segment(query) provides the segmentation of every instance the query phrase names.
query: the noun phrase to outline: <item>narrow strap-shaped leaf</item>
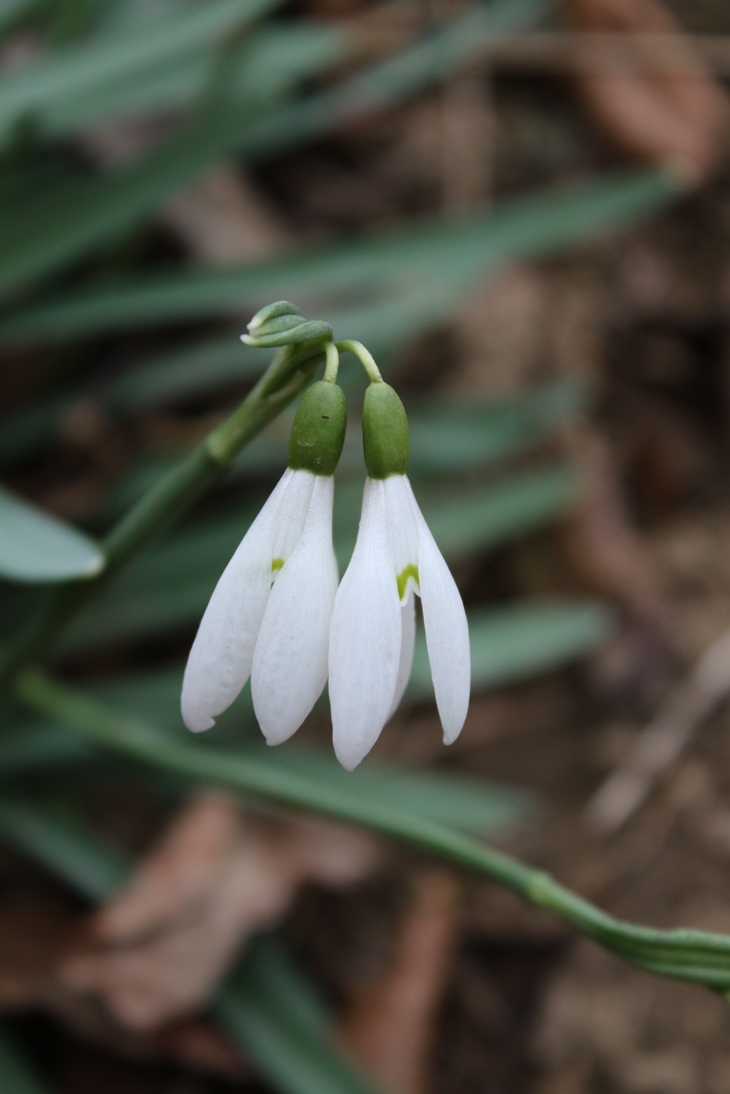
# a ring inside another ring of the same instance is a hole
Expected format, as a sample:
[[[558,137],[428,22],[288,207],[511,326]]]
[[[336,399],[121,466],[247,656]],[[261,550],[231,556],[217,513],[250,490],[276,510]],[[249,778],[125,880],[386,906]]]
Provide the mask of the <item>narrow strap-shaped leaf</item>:
[[[131,78],[139,70],[161,64],[174,57],[188,53],[192,48],[217,38],[236,27],[244,26],[274,7],[278,0],[215,0],[182,12],[170,14],[153,22],[125,29],[115,28],[92,43],[60,49],[51,55],[44,55],[30,65],[4,76],[0,83],[0,136],[26,113],[73,95],[93,95],[96,87],[107,84],[114,78]]]
[[[550,910],[602,945],[626,960],[656,974],[702,984],[724,993],[730,993],[730,936],[689,929],[662,930],[624,922],[600,910],[547,875],[454,829],[398,809],[398,802],[373,804],[330,786],[315,786],[298,774],[273,768],[266,760],[170,740],[142,721],[119,714],[81,693],[59,684],[37,671],[26,670],[16,684],[17,697],[42,715],[54,717],[87,740],[112,751],[136,758],[139,762],[266,799],[297,806],[370,828],[414,845],[488,877],[533,903]]]
[[[21,200],[6,209],[4,222],[0,226],[0,294],[30,279],[43,275],[131,227],[153,211],[160,201],[232,150],[251,153],[262,143],[249,123],[260,110],[255,97],[247,111],[240,102],[231,101],[229,87],[225,101],[221,97],[200,122],[164,144],[143,161],[112,175],[92,176],[59,188],[52,194]],[[445,40],[440,48],[431,42],[425,58],[418,60],[418,87],[442,75],[446,57],[448,69],[457,67],[472,50],[475,34],[471,25],[461,37],[462,47],[451,49]],[[531,16],[538,0],[495,0],[481,10],[483,20],[496,25],[496,34],[523,21],[515,15],[525,4]],[[32,80],[5,90],[5,101],[12,113],[13,104],[25,102],[35,85]],[[315,110],[317,121],[314,131],[322,131],[343,120],[343,110]],[[357,79],[345,82],[343,105],[357,106],[362,96]],[[310,129],[303,125],[296,107],[293,132],[301,140],[311,135]],[[264,133],[276,128],[276,120],[266,116]],[[0,83],[0,128],[3,116],[3,89]],[[414,80],[409,79],[404,90],[409,94],[414,88]],[[241,0],[218,0],[223,5],[238,4]],[[256,11],[270,0],[256,0]],[[293,128],[285,111],[290,137]],[[66,72],[66,84],[72,77]]]
[[[615,630],[615,617],[607,606],[591,601],[517,604],[504,608],[468,613],[472,658],[472,687],[476,689],[499,686],[525,679],[588,656],[602,647]],[[426,698],[433,694],[425,642],[419,633],[414,654],[414,662],[408,693],[412,698]]]
[[[39,1080],[16,1047],[11,1037],[4,1027],[0,1025],[0,1089],[5,1094],[49,1094],[49,1088]]]
[[[120,75],[94,89],[93,96],[87,93],[46,101],[36,122],[47,137],[59,137],[91,125],[190,106],[205,92],[218,61],[215,42],[203,39],[196,42],[188,56],[177,56],[136,73],[133,80]],[[302,23],[267,27],[248,40],[231,75],[230,93],[235,102],[256,96],[263,101],[274,98],[303,79],[316,75],[352,52],[353,44],[341,26],[323,24]]]
[[[320,94],[294,103],[253,124],[247,135],[245,149],[249,156],[258,157],[291,149],[355,118],[391,107],[482,56],[489,47],[504,37],[534,25],[553,7],[551,0],[491,0],[475,4],[463,14],[392,56],[355,75],[339,85]]]
[[[444,276],[466,289],[469,280],[511,261],[545,255],[646,216],[677,198],[678,181],[665,171],[650,169],[616,173],[596,181],[563,186],[537,196],[520,198],[454,220],[432,219],[385,234],[225,270],[154,275],[78,293],[15,313],[0,321],[0,342],[40,342],[128,328],[139,328],[164,321],[193,320],[232,313],[240,314],[246,303],[252,309],[268,299],[297,299],[317,293],[337,293],[344,288],[359,289],[383,298],[402,293],[403,284],[422,287],[410,300],[415,328],[426,326],[430,315],[440,318],[439,304]],[[378,323],[403,325],[398,300],[391,316],[384,304],[379,305]],[[360,326],[340,334],[334,322],[336,337],[362,337]]]
[[[320,1002],[311,988],[290,962],[281,947],[267,939],[255,942],[236,973],[217,996],[213,1010],[219,1022],[267,1077],[283,1094],[376,1094],[376,1089],[355,1067],[336,1044],[325,1022]]]
[[[0,832],[5,840],[43,864],[89,898],[98,900],[108,896],[127,876],[130,864],[125,855],[117,851],[102,837],[98,836],[80,821],[68,815],[58,815],[31,802],[7,795],[0,802]]]
[[[11,580],[26,582],[56,582],[95,576],[104,568],[104,557],[100,548],[85,535],[56,518],[0,488],[0,575]]]

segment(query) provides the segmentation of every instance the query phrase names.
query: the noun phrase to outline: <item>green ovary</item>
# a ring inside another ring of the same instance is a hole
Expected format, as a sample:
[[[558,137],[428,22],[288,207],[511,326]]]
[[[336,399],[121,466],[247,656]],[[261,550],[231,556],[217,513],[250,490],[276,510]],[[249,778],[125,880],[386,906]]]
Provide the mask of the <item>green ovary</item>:
[[[402,602],[409,579],[413,579],[417,588],[420,588],[418,568],[415,564],[408,564],[397,576],[397,585],[399,598]]]
[[[284,564],[284,560],[280,558],[276,558],[272,560],[271,569],[272,573],[276,573],[282,568]]]

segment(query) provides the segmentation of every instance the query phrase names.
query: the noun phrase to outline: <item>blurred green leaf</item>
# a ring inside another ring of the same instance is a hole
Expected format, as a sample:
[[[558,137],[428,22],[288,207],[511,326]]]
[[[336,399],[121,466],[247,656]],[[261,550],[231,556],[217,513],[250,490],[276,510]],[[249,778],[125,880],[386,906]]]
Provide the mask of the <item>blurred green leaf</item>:
[[[174,191],[233,150],[250,154],[261,141],[261,132],[268,135],[276,130],[276,119],[267,113],[262,130],[255,130],[254,116],[261,113],[260,103],[253,100],[246,111],[240,102],[231,102],[230,71],[226,70],[224,99],[220,94],[199,120],[160,146],[140,162],[113,173],[93,176],[56,187],[50,196],[46,193],[6,203],[6,218],[0,226],[0,293],[48,273],[132,227]],[[10,115],[45,84],[37,75],[21,73],[0,89],[0,128],[3,120],[3,102]],[[442,57],[448,60],[446,68],[458,66],[463,58],[464,49],[437,48],[435,41],[420,62],[421,83],[443,74]],[[531,12],[538,0],[495,0],[481,10],[485,21],[501,32],[514,21],[515,12],[525,4]],[[343,111],[316,108],[322,96],[314,97],[308,108],[315,107],[317,132],[343,120]],[[351,88],[361,77],[343,84],[345,115],[359,102],[360,92]],[[55,85],[78,86],[78,70],[83,64],[63,68],[61,79],[56,72]],[[289,135],[301,140],[312,135],[312,125],[304,126],[297,106],[293,129],[288,122]],[[460,39],[471,51],[474,34],[472,29]],[[240,0],[218,0],[227,12],[232,3],[237,11]],[[256,0],[255,14],[272,0]],[[407,80],[407,91],[413,91],[414,80]],[[275,143],[281,151],[282,134]],[[84,53],[84,64],[89,67],[88,55]],[[183,39],[178,30],[176,45]],[[453,25],[442,35],[455,31]]]
[[[512,786],[436,770],[416,770],[374,763],[350,773],[343,770],[330,752],[298,747],[272,749],[265,746],[255,720],[248,690],[216,723],[215,730],[196,742],[202,750],[233,747],[240,755],[308,783],[338,794],[353,794],[360,802],[387,807],[396,800],[402,810],[470,833],[486,835],[506,831],[524,820],[535,808],[533,796]],[[182,667],[113,678],[93,687],[93,694],[124,716],[145,716],[167,735],[172,743],[192,741],[179,715]],[[5,733],[0,742],[0,778],[47,769],[49,763],[86,763],[95,753],[51,724],[27,717],[20,721],[17,711],[9,711],[4,717]],[[35,854],[40,856],[43,844],[31,815],[37,816],[40,806],[35,802],[29,814],[22,801],[2,796],[7,808],[0,807],[0,829],[16,842],[25,838],[30,849],[36,839],[41,840]],[[71,816],[46,811],[43,815],[52,830],[45,843],[53,850],[52,825],[56,821],[71,833],[65,839],[72,840],[78,834]],[[415,698],[422,698],[432,694],[430,677],[417,685]],[[475,677],[484,669],[478,648],[475,661]]]
[[[310,779],[313,785],[344,793],[351,792],[374,807],[386,808],[396,801],[399,808],[415,817],[429,818],[434,822],[477,835],[492,835],[509,830],[525,820],[535,810],[535,799],[525,791],[503,784],[438,770],[419,770],[391,768],[372,761],[353,772],[345,772],[331,755],[322,752],[295,747],[272,750],[261,745],[245,746],[251,756],[274,762],[278,770]]]
[[[45,103],[40,121],[44,135],[58,137],[88,126],[190,106],[204,95],[213,81],[220,62],[215,42],[196,42],[188,56],[178,56],[137,73],[132,81],[125,75],[96,87],[93,95],[84,94]],[[228,91],[232,100],[243,102],[248,98],[273,99],[347,56],[353,47],[345,31],[339,26],[300,21],[293,26],[265,27],[247,40],[244,48],[228,59]]]
[[[225,747],[232,746],[245,755],[334,792],[353,793],[361,800],[385,806],[394,801],[415,816],[427,817],[460,830],[484,835],[504,831],[523,821],[535,806],[532,796],[516,788],[487,780],[449,774],[443,771],[415,770],[371,763],[351,773],[345,772],[330,753],[296,746],[283,749],[270,749],[264,745],[256,725],[250,700],[250,689],[246,689],[245,702],[238,701],[225,715],[217,719],[215,731],[201,740],[201,747],[218,749],[225,733]],[[143,715],[162,727],[176,739],[189,739],[180,717],[180,696],[182,669],[122,677],[99,686],[94,692],[122,713]],[[474,664],[477,681],[491,667],[493,650],[478,640]],[[415,697],[422,698],[433,695],[429,672],[428,679],[417,682]],[[254,736],[242,738],[242,727],[253,726]]]
[[[185,183],[194,181],[203,170],[224,156],[231,146],[231,130],[215,123],[209,113],[204,113],[140,161],[109,174],[93,175],[57,184],[51,194],[34,195],[6,204],[5,217],[0,227],[0,294],[77,259],[93,247],[117,238],[151,213],[162,201]],[[239,117],[238,128],[244,124]]]
[[[587,656],[601,648],[616,630],[615,614],[605,605],[588,601],[567,601],[560,603],[533,603],[514,605],[499,609],[472,611],[468,613],[472,656],[472,688],[477,689],[491,688],[526,679]],[[412,698],[431,698],[433,691],[424,636],[419,631],[408,695]]]
[[[481,468],[488,464],[533,448],[543,440],[587,410],[588,400],[586,389],[570,382],[560,382],[517,398],[500,402],[482,402],[477,399],[451,401],[447,395],[418,404],[408,412],[410,442],[409,473],[456,471]]]
[[[419,493],[419,500],[423,513],[442,552],[448,558],[460,558],[476,550],[491,548],[509,541],[552,521],[567,511],[577,500],[579,486],[575,473],[565,466],[549,466],[536,471],[513,475],[488,488],[460,492],[435,490]]]
[[[0,1027],[0,1090],[5,1094],[48,1094],[48,1088],[33,1074],[4,1027]]]
[[[390,57],[357,74],[333,88],[284,108],[266,118],[252,124],[247,137],[245,150],[248,155],[258,157],[289,150],[333,128],[395,105],[483,56],[489,47],[502,38],[533,25],[553,8],[553,0],[491,0],[476,3],[465,13]]]
[[[504,202],[501,206],[445,222],[440,218],[355,242],[351,241],[232,269],[198,272],[182,271],[162,277],[136,277],[130,282],[98,288],[14,313],[0,322],[0,340],[7,343],[48,341],[172,321],[184,322],[228,314],[248,315],[269,300],[279,298],[301,300],[320,294],[357,294],[365,316],[376,307],[381,321],[403,325],[401,311],[405,292],[410,329],[424,328],[443,317],[476,278],[515,260],[545,255],[632,222],[666,205],[678,195],[678,182],[665,171],[641,170],[607,176],[598,181],[564,186],[546,194]],[[334,317],[336,337],[363,337],[360,329],[342,329]],[[18,273],[0,260],[0,274],[15,279]]]
[[[417,818],[399,809],[397,800],[376,808],[351,794],[338,794],[328,787],[307,785],[307,781],[276,770],[250,756],[180,744],[165,737],[143,721],[116,713],[76,690],[60,685],[39,671],[25,670],[14,686],[17,697],[31,709],[44,716],[56,718],[85,739],[148,766],[206,782],[217,782],[244,793],[298,806],[372,828],[429,851],[486,876],[538,906],[550,910],[620,957],[655,974],[707,985],[725,994],[730,990],[730,936],[688,929],[661,930],[615,919],[554,880],[551,876],[453,829],[426,818]]]
[[[97,575],[104,567],[104,557],[97,545],[83,534],[25,501],[0,488],[0,575],[12,580],[26,582],[54,582]]]
[[[114,849],[105,838],[99,837],[82,821],[69,813],[41,806],[38,802],[4,795],[0,802],[0,834],[5,841],[45,866],[92,899],[103,899],[127,877],[128,863],[126,856]]]
[[[229,334],[202,339],[151,356],[115,379],[103,390],[102,402],[125,413],[135,413],[148,410],[170,401],[184,399],[214,391],[218,388],[243,383],[257,378],[264,372],[269,360],[269,356],[243,344],[232,330]]]
[[[32,10],[36,5],[36,0],[0,0],[0,32],[5,32],[6,29],[11,26],[24,14]]]
[[[6,714],[4,718],[4,731],[0,741],[0,779],[10,780],[27,771],[56,770],[59,764],[74,764],[85,761],[93,755],[87,748],[63,734],[53,725],[38,725],[36,721],[20,720]]]
[[[57,105],[68,96],[93,96],[98,88],[115,79],[134,80],[141,70],[155,67],[236,29],[241,29],[273,8],[280,0],[212,0],[206,3],[136,27],[117,29],[95,41],[52,51],[19,70],[5,75],[0,81],[0,138],[24,115],[43,108],[46,104]]]
[[[270,939],[258,939],[250,948],[239,969],[219,993],[214,1004],[214,1013],[218,1021],[276,1088],[286,1094],[376,1094],[376,1089],[347,1058],[337,1044],[318,996],[289,960],[284,950]]]

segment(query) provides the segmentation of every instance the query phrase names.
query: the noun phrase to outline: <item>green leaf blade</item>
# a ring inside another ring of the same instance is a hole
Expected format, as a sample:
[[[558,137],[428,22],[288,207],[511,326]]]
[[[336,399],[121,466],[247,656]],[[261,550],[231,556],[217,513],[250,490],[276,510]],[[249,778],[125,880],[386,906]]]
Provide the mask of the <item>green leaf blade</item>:
[[[0,575],[11,580],[22,582],[58,582],[81,578],[90,578],[99,574],[104,566],[104,555],[91,539],[57,519],[0,488]]]
[[[28,1066],[5,1028],[0,1027],[0,1089],[6,1094],[49,1094],[49,1088],[38,1079]]]

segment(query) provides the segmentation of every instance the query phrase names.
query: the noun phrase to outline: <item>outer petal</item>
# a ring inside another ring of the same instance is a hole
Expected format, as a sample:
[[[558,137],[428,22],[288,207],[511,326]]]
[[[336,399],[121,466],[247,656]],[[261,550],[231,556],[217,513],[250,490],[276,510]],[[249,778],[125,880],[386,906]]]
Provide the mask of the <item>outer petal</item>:
[[[244,537],[218,582],[202,619],[188,659],[182,689],[182,718],[189,729],[199,731],[211,728],[215,718],[230,705],[242,689],[250,674],[254,648],[271,587],[272,571],[277,524],[283,521],[291,535],[299,536],[303,527],[313,483],[300,477],[304,473],[287,470]]]
[[[456,584],[411,493],[412,501],[419,529],[419,574],[427,647],[437,704],[444,732],[444,742],[449,745],[457,738],[464,724],[469,704],[471,673],[469,636],[465,610]]]
[[[350,771],[357,766],[377,740],[393,704],[400,660],[402,626],[396,579],[388,547],[383,481],[367,480],[356,548],[337,594],[331,625],[329,654],[330,694],[335,752],[341,764]]]
[[[332,477],[316,476],[308,517],[302,537],[277,577],[266,607],[253,658],[252,689],[254,709],[261,728],[269,744],[274,745],[286,740],[298,729],[321,693],[327,678],[329,628],[338,582],[338,572],[332,544],[332,510],[334,483]]]
[[[388,719],[395,713],[401,701],[410,677],[414,653],[416,624],[415,619],[415,597],[412,588],[408,594],[405,603],[401,605],[402,636],[400,660],[394,698]]]

